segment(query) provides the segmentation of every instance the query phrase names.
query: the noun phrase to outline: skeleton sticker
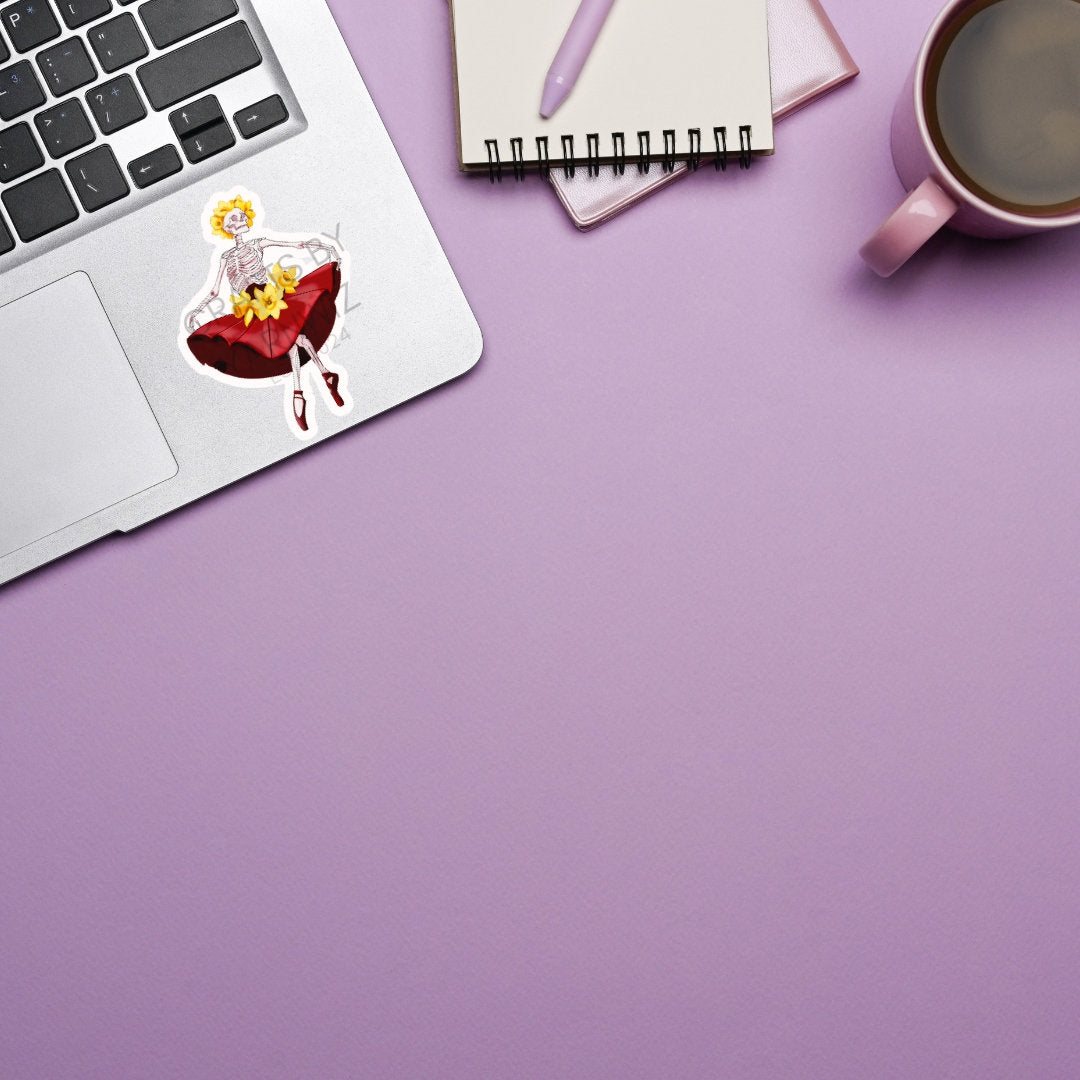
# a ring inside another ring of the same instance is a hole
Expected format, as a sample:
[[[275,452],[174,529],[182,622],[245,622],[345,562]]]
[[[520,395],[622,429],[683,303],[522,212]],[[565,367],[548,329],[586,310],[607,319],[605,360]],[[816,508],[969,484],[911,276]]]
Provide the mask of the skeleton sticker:
[[[228,385],[249,387],[284,386],[286,422],[296,436],[304,440],[316,434],[316,425],[307,408],[313,382],[330,413],[342,414],[352,411],[345,370],[330,368],[325,359],[333,345],[346,257],[327,236],[300,239],[282,234],[250,236],[258,214],[254,199],[241,194],[213,201],[206,215],[208,239],[221,250],[213,259],[206,292],[199,295],[184,318],[181,339],[183,351],[195,368]],[[227,300],[221,294],[226,278],[230,289]],[[274,251],[276,262],[266,252]]]

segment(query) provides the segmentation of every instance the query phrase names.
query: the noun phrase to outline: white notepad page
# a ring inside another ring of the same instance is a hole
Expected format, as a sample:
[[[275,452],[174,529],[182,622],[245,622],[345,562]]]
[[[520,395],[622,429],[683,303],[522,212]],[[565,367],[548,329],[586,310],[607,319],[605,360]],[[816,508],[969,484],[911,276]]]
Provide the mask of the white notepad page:
[[[525,162],[537,161],[536,137],[547,136],[550,161],[563,161],[562,135],[573,135],[575,160],[587,159],[587,135],[597,133],[601,159],[610,160],[614,154],[612,133],[623,132],[627,159],[636,160],[641,130],[649,132],[653,158],[665,155],[664,131],[674,131],[674,157],[687,157],[694,151],[689,130],[699,129],[703,155],[715,152],[714,128],[725,126],[729,151],[739,153],[739,127],[749,125],[753,152],[772,152],[773,139],[766,0],[616,0],[575,88],[553,117],[544,121],[538,112],[545,76],[579,5],[579,0],[451,0],[459,131],[459,162],[463,168],[489,168],[488,140],[497,140],[499,159],[505,167],[512,163],[511,139],[520,137]]]

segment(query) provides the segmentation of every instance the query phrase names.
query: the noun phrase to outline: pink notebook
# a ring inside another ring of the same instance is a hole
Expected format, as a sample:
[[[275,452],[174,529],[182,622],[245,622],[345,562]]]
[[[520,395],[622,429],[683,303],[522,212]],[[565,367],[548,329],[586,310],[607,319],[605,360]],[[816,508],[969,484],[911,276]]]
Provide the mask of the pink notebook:
[[[854,77],[858,69],[818,0],[768,0],[768,30],[770,53],[772,99],[774,119],[779,120]],[[561,168],[551,171],[551,182],[560,200],[576,226],[583,230],[594,228],[663,188],[689,174],[690,168],[684,163],[678,163],[670,173],[655,164],[645,175],[630,165],[621,177],[611,168],[603,167],[598,176],[589,176],[586,168],[577,168],[573,177],[567,177]],[[713,166],[707,163],[701,167],[712,173]]]

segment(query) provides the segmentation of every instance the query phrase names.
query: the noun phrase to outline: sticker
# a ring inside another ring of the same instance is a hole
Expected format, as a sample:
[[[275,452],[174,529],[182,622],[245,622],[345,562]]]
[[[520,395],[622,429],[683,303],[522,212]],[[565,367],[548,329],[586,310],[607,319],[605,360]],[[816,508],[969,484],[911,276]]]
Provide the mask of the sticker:
[[[231,387],[257,388],[284,387],[285,422],[298,438],[307,440],[317,433],[316,413],[323,407],[331,414],[343,415],[352,411],[347,372],[326,362],[339,336],[339,299],[347,282],[347,255],[326,235],[271,233],[255,225],[263,216],[257,198],[244,191],[212,200],[204,214],[204,234],[215,249],[207,282],[183,316],[179,341],[184,356],[195,369]]]

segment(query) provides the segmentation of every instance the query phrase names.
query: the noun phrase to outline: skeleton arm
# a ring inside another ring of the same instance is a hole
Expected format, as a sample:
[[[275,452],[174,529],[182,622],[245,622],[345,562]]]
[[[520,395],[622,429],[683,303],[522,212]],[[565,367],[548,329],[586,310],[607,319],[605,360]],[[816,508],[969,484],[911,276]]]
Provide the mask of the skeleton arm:
[[[313,238],[307,241],[291,242],[264,238],[256,241],[261,253],[270,247],[289,248],[324,252],[330,261],[341,263],[341,255],[335,246],[317,238]]]
[[[218,297],[226,271],[227,255],[222,255],[219,270],[216,281],[211,291],[203,301],[187,316],[186,325],[189,332],[194,332],[197,327],[198,316],[209,307],[213,300]]]

